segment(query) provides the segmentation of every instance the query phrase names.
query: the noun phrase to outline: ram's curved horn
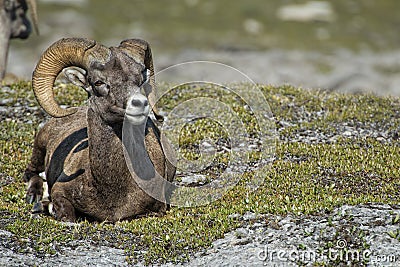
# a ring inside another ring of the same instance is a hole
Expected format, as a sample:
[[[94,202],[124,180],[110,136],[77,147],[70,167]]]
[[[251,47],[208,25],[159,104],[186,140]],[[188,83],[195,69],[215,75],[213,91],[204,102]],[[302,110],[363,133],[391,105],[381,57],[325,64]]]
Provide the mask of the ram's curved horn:
[[[30,15],[32,22],[34,28],[36,33],[39,34],[38,20],[37,9],[37,5],[36,0],[27,0],[28,7]]]
[[[144,63],[145,67],[150,71],[149,83],[151,88],[148,88],[146,93],[149,100],[149,103],[157,120],[162,122],[163,116],[159,114],[158,110],[156,106],[157,97],[156,93],[155,76],[152,55],[151,51],[150,46],[147,42],[141,39],[129,39],[121,42],[119,48],[123,50],[136,60]]]
[[[56,42],[45,51],[39,61],[33,73],[32,82],[33,90],[37,100],[44,110],[50,115],[54,117],[63,117],[76,112],[76,108],[71,108],[65,109],[61,108],[55,100],[53,91],[53,87],[55,80],[60,72],[67,67],[76,66],[87,70],[91,62],[96,58],[101,59],[109,56],[109,49],[95,42],[95,41],[83,38],[65,38]]]

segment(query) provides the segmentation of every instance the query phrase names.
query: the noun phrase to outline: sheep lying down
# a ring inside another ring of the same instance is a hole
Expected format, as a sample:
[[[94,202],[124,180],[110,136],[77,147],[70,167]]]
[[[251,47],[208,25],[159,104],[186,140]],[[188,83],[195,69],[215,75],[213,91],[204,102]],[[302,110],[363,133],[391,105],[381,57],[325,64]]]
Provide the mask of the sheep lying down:
[[[170,186],[176,171],[176,159],[171,146],[159,130],[149,115],[151,109],[158,120],[162,119],[155,107],[155,90],[154,71],[151,51],[147,42],[137,39],[125,40],[117,47],[106,47],[92,40],[80,38],[60,39],[46,50],[39,61],[33,74],[32,83],[35,95],[42,108],[53,117],[36,135],[31,158],[23,177],[28,184],[27,201],[35,204],[34,212],[42,211],[43,181],[39,174],[45,171],[52,215],[59,221],[75,221],[82,217],[90,220],[115,222],[121,220],[128,220],[150,214],[161,215],[165,214],[171,193]],[[53,86],[55,79],[62,70],[73,65],[81,69],[66,69],[65,74],[74,84],[83,88],[88,94],[87,106],[62,109],[54,99]]]

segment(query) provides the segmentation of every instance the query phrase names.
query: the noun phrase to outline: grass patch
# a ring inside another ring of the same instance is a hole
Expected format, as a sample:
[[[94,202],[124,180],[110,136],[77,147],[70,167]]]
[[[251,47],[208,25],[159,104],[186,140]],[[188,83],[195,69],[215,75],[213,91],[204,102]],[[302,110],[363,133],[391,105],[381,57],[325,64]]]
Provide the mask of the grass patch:
[[[121,222],[114,225],[83,222],[71,225],[60,223],[44,216],[36,220],[30,217],[31,206],[24,203],[25,187],[22,181],[22,175],[30,157],[34,135],[39,123],[46,118],[38,108],[29,84],[22,82],[0,90],[0,97],[11,100],[7,104],[11,112],[1,112],[0,153],[0,173],[4,176],[10,176],[14,179],[0,188],[0,229],[10,231],[15,234],[15,241],[22,252],[29,253],[28,247],[32,247],[35,253],[42,255],[56,253],[59,246],[75,247],[77,241],[89,239],[91,243],[125,249],[128,261],[143,260],[147,263],[175,262],[184,261],[195,252],[207,247],[215,240],[239,226],[242,222],[230,214],[244,214],[248,212],[278,214],[318,214],[325,213],[342,204],[354,204],[370,202],[399,203],[400,194],[400,142],[398,136],[400,129],[400,102],[398,98],[381,98],[371,95],[349,95],[310,91],[287,86],[278,87],[260,86],[274,114],[277,129],[288,141],[281,140],[276,143],[275,159],[263,173],[264,182],[255,192],[249,192],[245,184],[255,175],[253,170],[246,171],[239,183],[219,200],[207,206],[191,208],[172,208],[164,218],[144,218],[128,222]],[[184,129],[180,138],[188,157],[195,158],[193,145],[207,138],[216,142],[219,136],[227,137],[214,121],[198,120]],[[372,132],[384,132],[388,135],[382,139],[374,138],[373,134],[347,137],[341,135],[334,143],[302,142],[290,142],[301,131],[341,134],[342,125],[358,130],[368,129]],[[256,126],[251,113],[232,95],[224,95],[219,92],[214,97],[229,105],[246,124],[247,130]],[[68,85],[58,85],[57,98],[60,103],[71,105],[83,104],[87,95],[79,89]],[[200,87],[192,91],[183,87],[161,101],[165,111],[171,110],[175,104],[192,96],[206,97],[213,92],[202,93]],[[17,116],[12,110],[20,106],[23,116]],[[249,160],[256,162],[259,155],[255,150]]]

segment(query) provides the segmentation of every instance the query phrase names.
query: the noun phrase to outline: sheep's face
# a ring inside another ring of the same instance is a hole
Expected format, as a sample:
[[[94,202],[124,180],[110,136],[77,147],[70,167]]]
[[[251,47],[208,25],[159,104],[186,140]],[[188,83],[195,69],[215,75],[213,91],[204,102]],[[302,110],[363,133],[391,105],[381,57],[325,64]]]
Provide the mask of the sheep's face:
[[[77,74],[75,70],[65,72],[66,76],[74,83],[84,88],[89,93],[89,108],[93,109],[106,123],[118,123],[122,122],[125,116],[132,124],[143,124],[147,119],[149,112],[149,103],[143,88],[148,79],[147,71],[144,65],[137,62],[126,54],[116,49],[110,49],[110,60],[104,63],[96,61],[92,63],[86,74]]]
[[[28,38],[30,34],[32,29],[31,24],[26,15],[28,8],[27,4],[25,0],[4,0],[4,8],[10,20],[11,29],[10,36],[12,38],[19,38],[24,39]]]

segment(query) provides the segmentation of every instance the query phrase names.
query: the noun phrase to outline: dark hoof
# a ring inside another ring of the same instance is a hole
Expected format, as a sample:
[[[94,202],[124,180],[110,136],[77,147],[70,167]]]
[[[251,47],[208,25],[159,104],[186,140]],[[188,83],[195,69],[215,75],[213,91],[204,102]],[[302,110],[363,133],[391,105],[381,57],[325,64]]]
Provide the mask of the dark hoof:
[[[34,214],[43,213],[44,211],[44,207],[42,203],[43,202],[38,201],[40,202],[36,202],[33,207],[32,212]]]
[[[36,194],[27,194],[26,197],[26,201],[28,204],[32,204],[40,202],[42,199],[42,195],[40,194],[34,195]]]
[[[43,193],[43,181],[41,177],[37,175],[32,177],[31,177],[28,183],[28,187],[26,195],[26,201],[28,204],[32,204],[38,202],[42,199]]]
[[[36,198],[35,195],[26,195],[26,203],[31,204],[33,204]]]

